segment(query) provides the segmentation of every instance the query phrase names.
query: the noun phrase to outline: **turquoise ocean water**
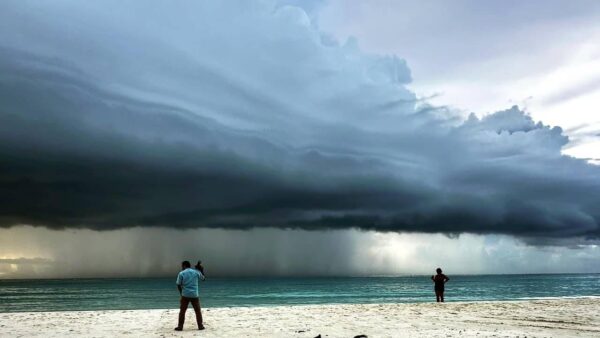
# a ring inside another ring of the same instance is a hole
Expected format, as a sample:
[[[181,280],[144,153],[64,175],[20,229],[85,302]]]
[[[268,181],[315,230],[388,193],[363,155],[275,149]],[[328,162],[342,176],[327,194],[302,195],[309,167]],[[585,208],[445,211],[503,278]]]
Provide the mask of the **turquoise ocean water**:
[[[408,277],[313,278],[210,278],[201,284],[201,303],[205,307],[256,306],[348,303],[385,303],[430,302],[435,300],[430,276],[412,276]],[[175,278],[137,278],[133,279],[64,279],[42,280],[0,280],[0,312],[118,309],[158,309],[178,307],[178,293],[174,283]],[[512,300],[565,297],[600,296],[600,274],[555,274],[551,275],[486,275],[452,276],[446,287],[446,301],[471,301]]]

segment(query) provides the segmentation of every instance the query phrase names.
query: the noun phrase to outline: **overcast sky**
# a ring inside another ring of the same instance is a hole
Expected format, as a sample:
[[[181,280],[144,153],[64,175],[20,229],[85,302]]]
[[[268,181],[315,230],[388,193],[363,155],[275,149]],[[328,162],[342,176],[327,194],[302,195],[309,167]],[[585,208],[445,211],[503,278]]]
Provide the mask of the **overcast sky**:
[[[275,274],[346,275],[424,273],[441,264],[459,273],[599,271],[600,168],[589,161],[597,158],[599,71],[600,6],[596,1],[551,2],[427,2],[416,4],[400,1],[245,1],[122,2],[87,3],[63,0],[50,2],[10,1],[0,3],[0,239],[0,276],[97,276],[169,274],[173,262],[202,255],[219,275]]]
[[[496,1],[459,0],[455,1],[433,0],[417,1],[397,0],[346,1],[340,0],[314,2],[319,5],[318,15],[320,27],[341,39],[355,36],[363,48],[371,52],[400,55],[407,60],[413,75],[413,81],[410,85],[420,96],[431,97],[430,102],[454,107],[467,114],[471,112],[481,115],[496,111],[500,107],[518,104],[535,118],[549,124],[561,126],[572,140],[563,151],[576,157],[600,159],[600,113],[598,109],[600,100],[600,38],[600,2],[594,0]]]

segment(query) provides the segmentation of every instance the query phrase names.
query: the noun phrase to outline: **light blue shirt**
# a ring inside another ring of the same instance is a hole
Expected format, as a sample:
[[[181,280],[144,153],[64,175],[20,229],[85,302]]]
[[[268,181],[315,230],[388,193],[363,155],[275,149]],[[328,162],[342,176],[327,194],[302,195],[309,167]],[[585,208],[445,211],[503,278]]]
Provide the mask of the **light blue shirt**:
[[[199,298],[199,290],[198,286],[199,280],[204,280],[204,277],[200,271],[191,268],[187,268],[179,273],[177,277],[176,284],[182,286],[182,296],[190,298]]]

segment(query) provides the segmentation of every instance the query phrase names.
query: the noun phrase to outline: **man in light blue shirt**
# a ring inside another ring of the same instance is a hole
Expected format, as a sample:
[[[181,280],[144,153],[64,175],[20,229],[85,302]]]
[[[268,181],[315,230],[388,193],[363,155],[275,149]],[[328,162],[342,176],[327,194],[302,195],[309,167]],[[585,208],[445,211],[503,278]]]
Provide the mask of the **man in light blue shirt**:
[[[176,283],[181,296],[178,326],[174,329],[177,331],[182,331],[185,319],[185,314],[189,303],[192,303],[195,312],[198,329],[203,330],[204,329],[202,316],[200,306],[198,284],[200,280],[204,280],[205,278],[199,270],[192,269],[189,261],[184,261],[182,264],[182,270],[177,277]]]

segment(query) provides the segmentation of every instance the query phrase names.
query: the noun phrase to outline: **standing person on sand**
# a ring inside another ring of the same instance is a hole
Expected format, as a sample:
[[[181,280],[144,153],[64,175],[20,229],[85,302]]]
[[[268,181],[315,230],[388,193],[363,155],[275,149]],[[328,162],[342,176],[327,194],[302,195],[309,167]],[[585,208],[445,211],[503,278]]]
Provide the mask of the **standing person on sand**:
[[[189,261],[184,261],[182,264],[182,270],[178,275],[176,283],[181,296],[180,303],[180,309],[178,321],[178,326],[174,329],[177,331],[182,331],[185,319],[185,314],[189,304],[192,303],[196,317],[197,324],[200,331],[204,329],[199,299],[198,285],[199,281],[205,279],[204,275],[198,270],[192,269]]]
[[[444,295],[445,283],[450,280],[449,279],[446,275],[442,273],[442,269],[437,267],[436,271],[437,275],[431,277],[432,280],[435,284],[434,288],[436,296],[436,302],[444,302]]]

